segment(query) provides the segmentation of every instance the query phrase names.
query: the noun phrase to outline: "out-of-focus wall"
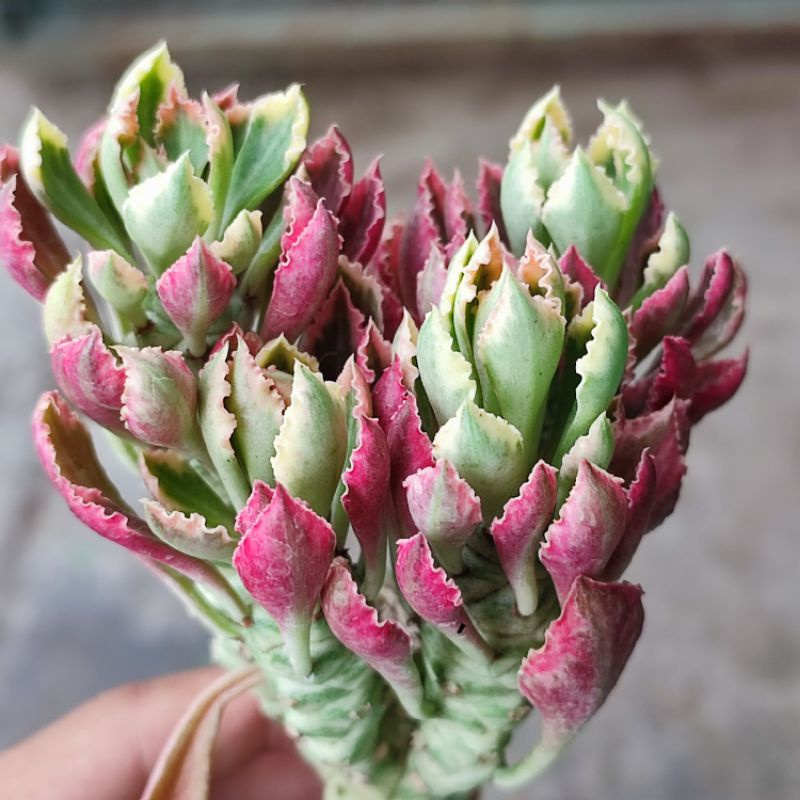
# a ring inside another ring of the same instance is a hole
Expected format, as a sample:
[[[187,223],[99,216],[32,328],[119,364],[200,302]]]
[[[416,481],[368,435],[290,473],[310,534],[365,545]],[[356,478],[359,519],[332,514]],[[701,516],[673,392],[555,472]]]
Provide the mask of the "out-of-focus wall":
[[[751,372],[738,398],[695,430],[687,481],[677,513],[644,542],[629,577],[644,584],[647,620],[642,640],[609,703],[535,790],[536,799],[651,800],[795,800],[800,794],[800,685],[798,481],[800,474],[798,335],[793,310],[800,297],[800,149],[800,48],[795,26],[762,21],[704,28],[702,37],[656,27],[621,37],[605,30],[586,38],[554,33],[537,38],[532,28],[503,36],[499,22],[482,37],[469,33],[466,10],[448,18],[469,40],[416,35],[411,23],[372,48],[366,31],[400,6],[340,21],[325,31],[312,28],[316,13],[332,15],[333,4],[315,3],[307,16],[295,10],[227,18],[217,39],[209,19],[196,14],[179,26],[173,4],[162,3],[173,22],[163,24],[138,16],[123,28],[95,18],[90,39],[73,17],[41,14],[0,55],[0,139],[14,139],[31,102],[39,105],[74,139],[102,112],[116,73],[137,48],[167,34],[193,88],[220,88],[238,77],[246,97],[295,79],[306,82],[316,135],[336,120],[349,138],[362,169],[380,151],[393,213],[409,205],[423,157],[430,154],[447,173],[458,165],[472,183],[480,153],[502,161],[507,141],[530,102],[558,80],[584,139],[598,120],[594,97],[628,98],[645,123],[661,161],[659,180],[668,204],[680,214],[692,236],[695,272],[706,254],[725,243],[740,255],[751,276],[750,317],[733,351],[751,343]],[[82,529],[46,483],[30,445],[27,420],[37,394],[52,384],[35,305],[0,274],[0,556],[0,746],[8,744],[106,686],[203,662],[205,637],[164,589],[128,555]],[[118,476],[134,500],[142,492],[122,469]],[[407,4],[408,13],[446,15]],[[333,34],[350,29],[347,46]],[[258,48],[259,32],[271,47]]]

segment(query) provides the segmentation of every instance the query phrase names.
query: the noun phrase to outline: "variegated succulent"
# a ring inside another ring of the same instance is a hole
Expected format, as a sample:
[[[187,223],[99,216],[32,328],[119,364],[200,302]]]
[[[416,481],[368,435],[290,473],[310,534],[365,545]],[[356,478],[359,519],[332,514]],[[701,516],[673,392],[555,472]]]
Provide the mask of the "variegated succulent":
[[[214,633],[213,656],[236,671],[202,701],[211,719],[234,692],[254,687],[267,713],[281,720],[320,774],[330,798],[468,798],[490,780],[513,786],[538,774],[587,722],[612,690],[643,627],[641,588],[620,580],[643,536],[672,512],[679,493],[690,426],[733,395],[744,375],[747,359],[714,360],[741,325],[746,287],[742,271],[724,250],[711,257],[696,288],[688,284],[688,236],[658,198],[648,141],[627,105],[601,105],[604,121],[587,147],[570,152],[570,122],[556,89],[534,105],[511,141],[507,167],[481,164],[476,221],[460,177],[448,183],[427,163],[412,213],[382,240],[386,203],[377,161],[356,181],[351,151],[338,128],[306,147],[307,107],[298,86],[243,105],[233,89],[194,102],[163,44],[138,59],[118,84],[107,115],[86,136],[73,166],[64,137],[37,110],[26,125],[19,155],[10,147],[0,155],[0,260],[23,287],[42,301],[54,375],[62,391],[44,394],[34,414],[34,441],[46,471],[77,517],[93,530],[131,550],[164,577]],[[208,774],[184,754],[204,715],[193,712],[151,778],[144,798],[169,797],[178,784],[206,797]],[[140,472],[149,495],[137,513],[105,476],[88,432],[71,405],[103,427]],[[528,757],[511,766],[504,755],[512,732],[534,708],[542,720],[539,740]],[[72,261],[49,212],[96,248]]]

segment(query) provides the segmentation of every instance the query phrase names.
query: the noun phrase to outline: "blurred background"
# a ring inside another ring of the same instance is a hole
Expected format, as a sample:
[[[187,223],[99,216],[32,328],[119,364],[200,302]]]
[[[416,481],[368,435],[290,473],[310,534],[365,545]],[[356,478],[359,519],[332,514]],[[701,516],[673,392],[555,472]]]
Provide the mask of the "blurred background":
[[[0,140],[15,140],[30,104],[38,104],[74,141],[102,113],[116,77],[134,55],[164,36],[193,89],[217,89],[239,79],[244,98],[300,80],[307,87],[315,136],[336,120],[352,143],[359,171],[381,151],[392,214],[410,205],[424,155],[448,172],[458,165],[468,182],[474,182],[479,154],[504,161],[508,139],[531,102],[558,81],[583,140],[599,121],[594,98],[628,98],[646,125],[661,163],[659,182],[668,205],[678,211],[692,238],[695,272],[709,252],[726,244],[742,258],[751,279],[749,318],[733,349],[752,346],[750,376],[734,402],[696,428],[682,500],[672,519],[643,543],[629,574],[646,589],[646,630],[612,698],[564,757],[535,787],[516,796],[547,800],[796,800],[800,795],[800,504],[800,353],[794,313],[800,294],[800,12],[799,3],[743,2],[460,2],[190,2],[186,0],[0,0]],[[127,554],[82,529],[46,483],[29,440],[28,418],[38,393],[52,385],[36,304],[0,275],[0,508],[0,747],[6,746],[104,688],[205,662],[205,636],[154,578]]]

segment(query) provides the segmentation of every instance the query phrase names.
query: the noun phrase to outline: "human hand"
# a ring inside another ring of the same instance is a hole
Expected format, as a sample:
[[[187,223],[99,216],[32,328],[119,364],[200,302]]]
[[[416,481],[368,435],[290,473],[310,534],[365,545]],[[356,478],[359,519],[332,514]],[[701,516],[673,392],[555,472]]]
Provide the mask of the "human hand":
[[[105,692],[54,723],[0,755],[0,785],[3,797],[15,800],[126,800],[139,800],[160,751],[178,720],[196,696],[221,674],[218,669],[206,668],[127,685]],[[245,693],[231,702],[224,713],[212,756],[211,800],[319,800],[322,788],[315,774],[299,755],[281,727],[263,716],[252,693]]]

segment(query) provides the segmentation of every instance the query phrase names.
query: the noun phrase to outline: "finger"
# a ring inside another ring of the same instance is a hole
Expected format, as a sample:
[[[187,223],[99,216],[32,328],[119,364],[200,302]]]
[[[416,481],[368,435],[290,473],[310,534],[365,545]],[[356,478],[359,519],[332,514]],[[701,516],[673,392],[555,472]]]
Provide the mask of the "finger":
[[[159,752],[177,721],[192,699],[220,674],[217,668],[205,668],[140,683],[131,684],[106,692],[0,756],[0,781],[10,797],[40,800],[52,798],[52,786],[59,786],[61,800],[84,800],[89,790],[96,800],[134,800],[139,796]],[[286,749],[290,745],[278,726],[263,717],[254,698],[250,694],[231,704],[231,713],[224,715],[221,733],[217,740],[214,756],[219,773],[228,772],[241,762],[249,760],[257,753],[271,747]]]
[[[210,796],[211,800],[263,800],[268,797],[277,800],[319,800],[322,796],[322,786],[320,780],[305,762],[293,751],[284,752],[272,751],[260,755],[213,781]]]

